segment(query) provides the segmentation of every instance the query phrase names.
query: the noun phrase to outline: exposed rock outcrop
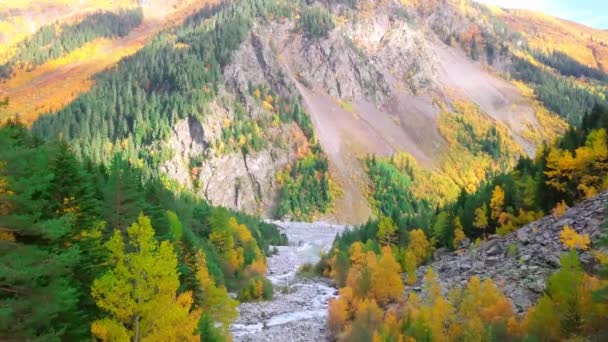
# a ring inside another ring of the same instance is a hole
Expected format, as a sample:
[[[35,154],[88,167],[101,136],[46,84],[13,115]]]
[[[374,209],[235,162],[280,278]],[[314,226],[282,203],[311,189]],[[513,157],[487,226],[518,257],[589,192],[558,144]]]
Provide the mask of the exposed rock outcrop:
[[[215,205],[219,205],[250,213],[259,214],[268,217],[272,217],[274,212],[279,188],[276,182],[276,173],[292,162],[296,158],[289,149],[270,148],[259,152],[245,155],[239,152],[232,153],[206,160],[202,164],[198,177],[201,195]]]
[[[388,13],[380,12],[373,16],[366,17],[345,28],[345,34],[355,45],[359,49],[369,56],[374,66],[380,70],[385,78],[393,78],[405,84],[411,92],[418,93],[430,89],[434,84],[437,74],[437,61],[428,43],[428,38],[420,31],[410,27],[406,21],[390,15],[396,9],[388,7]]]
[[[266,133],[270,141],[266,148],[259,151],[245,154],[240,151],[223,151],[217,147],[222,138],[223,122],[234,120],[234,114],[231,108],[222,104],[234,100],[225,94],[225,101],[217,100],[211,103],[201,119],[190,117],[177,123],[172,130],[172,134],[164,144],[172,153],[172,157],[160,167],[163,172],[183,186],[194,191],[214,205],[223,206],[248,213],[272,217],[275,211],[279,189],[276,180],[276,173],[282,170],[296,159],[297,143],[292,141],[292,137],[299,128],[294,124],[286,124],[270,129]],[[259,110],[252,101],[250,114],[259,113]]]
[[[571,208],[561,217],[548,216],[525,226],[505,237],[494,235],[478,246],[472,244],[467,248],[449,254],[436,253],[436,260],[429,265],[419,268],[418,275],[419,280],[423,278],[429,267],[433,268],[445,290],[459,285],[464,287],[471,276],[478,276],[483,279],[490,278],[502,287],[505,294],[512,299],[517,311],[521,312],[536,302],[545,289],[547,278],[559,268],[561,254],[568,251],[560,241],[560,233],[567,224],[580,234],[588,234],[592,242],[597,241],[601,234],[600,227],[608,215],[608,191],[575,207]],[[597,263],[589,251],[580,253],[580,259],[583,266],[588,272],[596,271]],[[413,289],[420,290],[422,285],[418,283]]]

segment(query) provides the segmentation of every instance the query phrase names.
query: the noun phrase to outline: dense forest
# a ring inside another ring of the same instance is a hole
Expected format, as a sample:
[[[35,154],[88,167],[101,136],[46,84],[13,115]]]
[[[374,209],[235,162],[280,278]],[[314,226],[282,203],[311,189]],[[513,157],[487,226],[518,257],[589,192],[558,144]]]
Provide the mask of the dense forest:
[[[328,34],[335,26],[332,16],[327,10],[317,6],[310,7],[304,7],[300,17],[299,25],[305,36],[310,39],[326,38]]]
[[[608,188],[608,108],[596,104],[577,128],[573,127],[553,145],[542,147],[535,159],[522,158],[512,171],[498,175],[472,193],[462,192],[456,201],[433,210],[426,199],[418,197],[412,191],[412,170],[404,174],[392,164],[371,158],[368,162],[373,181],[383,190],[376,200],[380,202],[380,219],[337,236],[331,251],[318,265],[317,270],[328,276],[341,288],[339,298],[330,304],[328,325],[337,339],[346,342],[358,337],[364,340],[398,340],[405,337],[420,340],[555,340],[564,336],[600,338],[608,333],[605,328],[608,306],[605,294],[608,289],[608,279],[602,281],[584,272],[574,249],[588,249],[590,239],[564,227],[561,237],[565,245],[573,249],[571,253],[563,256],[560,270],[549,279],[547,293],[521,318],[516,316],[509,301],[492,281],[473,277],[465,287],[445,297],[431,268],[425,278],[422,297],[412,293],[406,301],[403,314],[397,314],[391,307],[402,300],[404,284],[399,274],[406,273],[405,282],[415,284],[417,267],[431,258],[434,248],[443,247],[458,249],[465,239],[482,240],[492,234],[506,234],[547,214],[562,215],[567,207]],[[561,323],[547,330],[548,321]],[[604,271],[599,275],[607,278]]]
[[[64,24],[60,26],[53,24],[44,26],[29,38],[17,46],[15,55],[8,61],[0,66],[0,78],[9,78],[14,67],[19,67],[23,69],[27,69],[35,67],[67,54],[98,38],[104,37],[108,38],[125,36],[142,23],[143,17],[142,8],[128,10],[121,10],[117,13],[107,12],[101,12],[89,15],[77,24],[71,25]]]
[[[592,79],[603,82],[608,82],[608,75],[596,68],[592,68],[581,64],[562,52],[554,51],[548,54],[537,50],[531,49],[530,52],[533,57],[541,63],[558,71],[562,75],[567,77],[571,76],[576,78],[580,78],[582,77]]]
[[[215,95],[222,80],[222,68],[229,63],[232,53],[246,37],[253,18],[271,13],[281,16],[287,5],[280,6],[270,1],[245,1],[234,5],[203,9],[186,25],[173,32],[162,33],[150,44],[133,56],[124,60],[114,69],[98,75],[95,87],[89,92],[82,95],[64,109],[54,114],[41,117],[33,126],[33,131],[41,136],[54,137],[61,135],[69,140],[81,142],[81,147],[76,153],[83,156],[90,156],[95,162],[106,162],[109,158],[104,153],[104,144],[127,139],[134,145],[134,158],[141,158],[154,170],[161,160],[151,155],[146,148],[151,142],[162,140],[169,134],[170,128],[177,120],[192,116],[196,117],[204,115],[205,106]],[[214,14],[218,19],[211,22],[203,21]],[[187,48],[175,48],[181,45]]]
[[[581,85],[573,80],[553,73],[533,64],[529,61],[518,57],[513,57],[513,66],[512,77],[527,83],[531,85],[535,91],[537,98],[549,109],[558,114],[570,123],[574,125],[578,125],[586,113],[593,108],[594,104],[599,103],[606,103],[606,93],[598,93],[590,87]],[[582,76],[586,75],[584,70],[575,72],[572,70],[579,70],[570,65],[576,65],[577,68],[585,68],[572,60],[570,64],[557,64],[558,62],[548,62],[566,75],[575,74]],[[547,56],[539,53],[538,54],[549,61],[554,61]],[[607,77],[604,74],[602,78]]]
[[[421,294],[411,291],[407,297],[402,299],[404,286],[399,274],[400,266],[393,256],[390,247],[383,247],[380,256],[359,243],[352,245],[344,262],[350,265],[345,276],[345,286],[339,290],[339,298],[330,302],[328,324],[333,337],[339,341],[499,341],[553,341],[566,339],[579,339],[602,340],[607,336],[606,321],[608,278],[599,279],[584,272],[575,249],[561,257],[561,268],[548,279],[547,289],[536,305],[531,307],[523,316],[518,316],[514,311],[510,301],[491,279],[482,280],[474,275],[463,287],[454,289],[446,297],[431,267],[425,276]],[[344,274],[338,269],[332,269],[331,276],[335,279]],[[411,250],[414,255],[417,248],[412,244]]]
[[[0,129],[0,143],[4,147],[0,153],[0,245],[2,262],[0,293],[0,340],[88,340],[91,333],[101,340],[125,340],[137,334],[140,339],[165,340],[189,339],[200,334],[202,340],[222,341],[227,338],[229,323],[236,318],[236,301],[228,295],[228,291],[238,292],[240,300],[253,300],[272,297],[272,288],[266,277],[265,256],[270,253],[269,246],[284,243],[275,227],[248,216],[211,206],[186,194],[179,195],[167,190],[157,179],[143,180],[141,171],[117,153],[106,167],[78,160],[64,140],[44,142],[34,137],[21,124],[10,122]],[[161,316],[156,314],[160,309],[165,313]]]

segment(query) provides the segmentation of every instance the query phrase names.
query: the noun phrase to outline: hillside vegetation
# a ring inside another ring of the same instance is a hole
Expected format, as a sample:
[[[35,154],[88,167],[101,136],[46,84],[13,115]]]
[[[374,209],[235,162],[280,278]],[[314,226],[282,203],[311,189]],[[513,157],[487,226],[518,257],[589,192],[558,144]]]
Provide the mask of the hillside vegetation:
[[[101,9],[115,12],[98,12],[97,7],[88,8],[89,2],[78,2],[81,5],[66,7],[59,6],[57,22],[39,21],[46,23],[30,36],[31,32],[13,45],[2,45],[11,48],[0,60],[2,64],[2,78],[11,77],[1,81],[0,97],[10,97],[8,112],[10,116],[18,115],[24,122],[31,124],[42,113],[59,110],[93,86],[95,75],[113,66],[122,59],[135,53],[149,42],[151,38],[164,28],[179,24],[199,8],[219,3],[215,0],[209,1],[192,0],[175,2],[152,1],[150,6],[143,10],[143,18],[141,9],[121,10],[123,2],[112,2],[107,6],[100,2]],[[7,114],[4,114],[0,121],[5,121]]]
[[[121,341],[130,339],[176,340],[200,335],[205,339],[226,339],[230,322],[236,318],[236,301],[228,295],[228,291],[238,292],[240,300],[253,300],[272,297],[272,287],[265,277],[265,256],[270,253],[269,246],[283,243],[276,228],[255,218],[214,207],[188,195],[176,195],[154,180],[143,181],[140,169],[128,163],[123,153],[116,153],[108,167],[78,161],[63,140],[43,143],[33,137],[19,123],[7,123],[0,131],[0,140],[5,148],[0,154],[0,241],[2,262],[0,300],[3,308],[0,335],[3,339],[29,340],[40,337],[45,340],[86,339],[93,335],[100,340]],[[158,315],[159,309],[165,313],[167,320]]]
[[[458,249],[474,240],[476,247],[492,234],[506,235],[550,213],[558,218],[566,213],[567,208],[608,188],[608,109],[598,106],[584,118],[581,128],[572,129],[554,145],[545,147],[534,160],[522,158],[513,171],[498,176],[474,193],[462,192],[457,201],[435,211],[428,205],[429,199],[417,199],[412,190],[411,169],[404,167],[402,171],[382,161],[370,160],[370,168],[385,170],[373,179],[391,182],[380,197],[383,212],[380,219],[344,233],[337,238],[330,253],[319,266],[341,288],[339,298],[330,304],[328,323],[336,339],[346,341],[363,334],[363,340],[402,338],[441,340],[458,340],[463,338],[525,340],[529,338],[548,340],[570,337],[604,337],[607,305],[604,297],[592,298],[593,293],[608,286],[608,281],[583,272],[576,250],[584,251],[594,246],[598,264],[605,263],[606,259],[599,245],[592,245],[589,235],[580,235],[566,224],[560,234],[561,243],[572,251],[561,258],[561,270],[550,277],[545,295],[521,319],[516,316],[511,302],[491,279],[470,278],[466,286],[452,290],[447,298],[442,293],[442,289],[431,267],[424,278],[422,296],[412,292],[403,299],[404,282],[411,285],[417,282],[417,267],[432,259],[434,248]],[[514,244],[507,253],[517,253]],[[541,328],[549,324],[551,329]]]
[[[603,71],[608,73],[608,35],[606,31],[590,28],[583,25],[537,13],[519,10],[509,10],[498,13],[500,17],[514,30],[522,33],[532,47],[539,49],[547,53],[557,52],[565,54],[582,65]]]

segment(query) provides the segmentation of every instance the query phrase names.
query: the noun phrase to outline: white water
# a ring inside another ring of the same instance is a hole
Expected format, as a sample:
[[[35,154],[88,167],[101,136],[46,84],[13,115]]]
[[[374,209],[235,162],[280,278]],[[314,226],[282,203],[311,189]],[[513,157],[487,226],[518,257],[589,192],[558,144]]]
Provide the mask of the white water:
[[[324,279],[312,279],[302,278],[297,275],[297,271],[302,264],[309,263],[316,263],[319,259],[321,253],[329,249],[337,233],[342,231],[347,227],[338,225],[332,225],[324,223],[295,223],[273,222],[279,226],[282,233],[286,234],[289,240],[289,246],[277,246],[279,253],[267,259],[268,265],[268,279],[274,284],[275,292],[273,300],[264,302],[248,303],[242,303],[239,307],[239,317],[230,329],[235,341],[320,341],[326,338],[326,324],[327,308],[329,300],[335,297],[336,290]]]

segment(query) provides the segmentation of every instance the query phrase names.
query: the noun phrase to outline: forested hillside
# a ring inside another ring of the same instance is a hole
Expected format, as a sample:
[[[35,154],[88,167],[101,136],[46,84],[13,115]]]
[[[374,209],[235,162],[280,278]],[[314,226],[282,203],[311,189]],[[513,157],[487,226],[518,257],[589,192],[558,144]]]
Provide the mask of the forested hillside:
[[[355,220],[359,223],[381,211],[378,177],[361,159],[398,155],[419,172],[441,182],[428,205],[442,205],[456,199],[462,188],[471,193],[497,173],[512,169],[520,155],[533,155],[539,145],[549,142],[565,131],[565,121],[576,125],[595,103],[605,102],[605,73],[580,64],[563,53],[534,49],[518,43],[522,38],[489,10],[474,3],[458,4],[448,1],[440,12],[438,3],[373,3],[366,1],[304,3],[254,0],[223,3],[206,2],[180,26],[163,30],[154,40],[113,68],[100,73],[77,92],[71,91],[74,100],[35,108],[50,110],[32,124],[34,133],[42,137],[63,137],[71,144],[76,156],[107,164],[117,149],[124,149],[128,159],[141,166],[145,177],[156,177],[197,194],[214,203],[261,215],[301,219],[353,216],[352,208],[371,208]],[[69,59],[78,48],[101,37],[124,36],[141,23],[141,9],[92,15],[73,25],[47,26],[19,45],[13,59],[4,65],[6,75],[32,66],[34,73],[59,59]],[[9,108],[27,107],[27,120],[31,114],[23,84],[12,78],[6,83],[20,91],[9,103]],[[480,89],[472,88],[457,72],[463,67],[480,80]],[[218,176],[217,169],[237,169],[233,176]],[[339,107],[338,112],[316,104],[320,100]],[[391,33],[385,45],[372,37]],[[334,120],[341,120],[337,132],[329,134]],[[493,69],[507,80],[519,80],[513,84],[488,72]],[[413,181],[415,189],[429,188],[423,182]],[[386,62],[397,57],[398,69]],[[356,78],[344,77],[350,73],[359,74]],[[337,52],[324,57],[324,50]]]
[[[560,261],[562,269],[549,279],[546,295],[520,319],[515,315],[513,306],[491,279],[482,280],[473,276],[464,288],[452,292],[445,298],[431,267],[424,279],[424,290],[421,297],[412,292],[407,299],[402,298],[404,285],[417,283],[416,267],[433,259],[434,249],[459,249],[472,243],[477,246],[494,234],[504,236],[531,222],[550,214],[559,217],[565,214],[568,207],[608,189],[608,108],[597,105],[584,117],[579,128],[572,128],[553,145],[542,147],[534,159],[522,158],[511,172],[498,175],[473,193],[462,192],[456,201],[434,210],[429,204],[430,199],[416,193],[412,183],[413,171],[407,160],[368,160],[368,167],[377,175],[373,177],[382,188],[380,219],[344,233],[335,240],[332,251],[318,267],[341,288],[339,298],[330,305],[328,323],[335,337],[345,341],[361,334],[375,338],[411,337],[416,339],[457,340],[465,337],[515,340],[533,338],[549,340],[563,336],[593,338],[605,336],[606,301],[602,296],[591,300],[592,293],[608,286],[608,281],[583,273],[576,251],[594,247],[598,265],[607,262],[599,240],[591,243],[589,235],[580,235],[566,224],[560,234],[563,245],[573,250]],[[546,331],[543,326],[555,324],[561,327]],[[517,246],[513,245],[507,253],[516,253]],[[573,307],[562,306],[568,299]]]
[[[269,299],[273,291],[265,276],[265,256],[270,253],[269,244],[277,245],[283,242],[274,226],[262,223],[255,218],[213,207],[189,195],[176,195],[154,180],[144,180],[139,169],[118,152],[106,168],[77,160],[65,141],[43,142],[33,137],[19,123],[8,123],[0,131],[2,145],[0,178],[2,263],[0,300],[3,308],[0,335],[4,339],[30,340],[37,337],[46,340],[87,339],[91,333],[101,340],[123,340],[139,334],[139,339],[171,340],[201,335],[203,339],[225,339],[230,322],[236,318],[236,301],[228,296],[228,291],[237,292],[240,300]]]
[[[11,76],[13,66],[19,65],[20,69],[28,69],[41,65],[50,60],[56,59],[69,53],[89,42],[102,37],[110,38],[115,37],[124,37],[134,28],[141,24],[143,17],[143,13],[141,9],[125,10],[116,13],[101,12],[88,16],[78,24],[69,26],[64,24],[60,27],[53,25],[44,26],[31,37],[17,45],[15,54],[6,62],[0,66],[0,77],[7,78]]]
[[[107,163],[113,153],[109,146],[121,144],[127,146],[128,157],[142,164],[146,176],[159,175],[159,167],[169,161],[177,151],[170,151],[161,143],[172,135],[171,127],[181,120],[192,118],[203,120],[210,116],[209,107],[226,93],[222,71],[231,62],[233,52],[242,44],[253,22],[271,20],[264,18],[291,17],[297,4],[277,4],[271,1],[244,1],[239,3],[206,8],[191,17],[187,24],[177,30],[163,33],[151,44],[135,55],[120,63],[116,69],[98,75],[95,87],[89,92],[81,96],[61,111],[41,117],[33,126],[33,131],[40,136],[62,136],[73,142],[78,156],[86,156],[98,163]],[[278,213],[299,218],[310,218],[313,213],[326,211],[329,206],[330,189],[325,158],[316,144],[313,129],[297,98],[281,96],[271,89],[249,84],[248,99],[238,99],[228,107],[231,117],[224,119],[221,137],[211,142],[219,155],[237,152],[247,155],[264,150],[269,142],[274,143],[276,128],[285,128],[295,122],[304,136],[297,156],[302,159],[281,177],[282,190]],[[199,155],[188,161],[192,170],[198,169],[205,156]],[[244,112],[246,106],[257,105],[262,112],[256,117]],[[320,179],[315,179],[314,174],[321,174]],[[258,197],[270,195],[259,192]]]

